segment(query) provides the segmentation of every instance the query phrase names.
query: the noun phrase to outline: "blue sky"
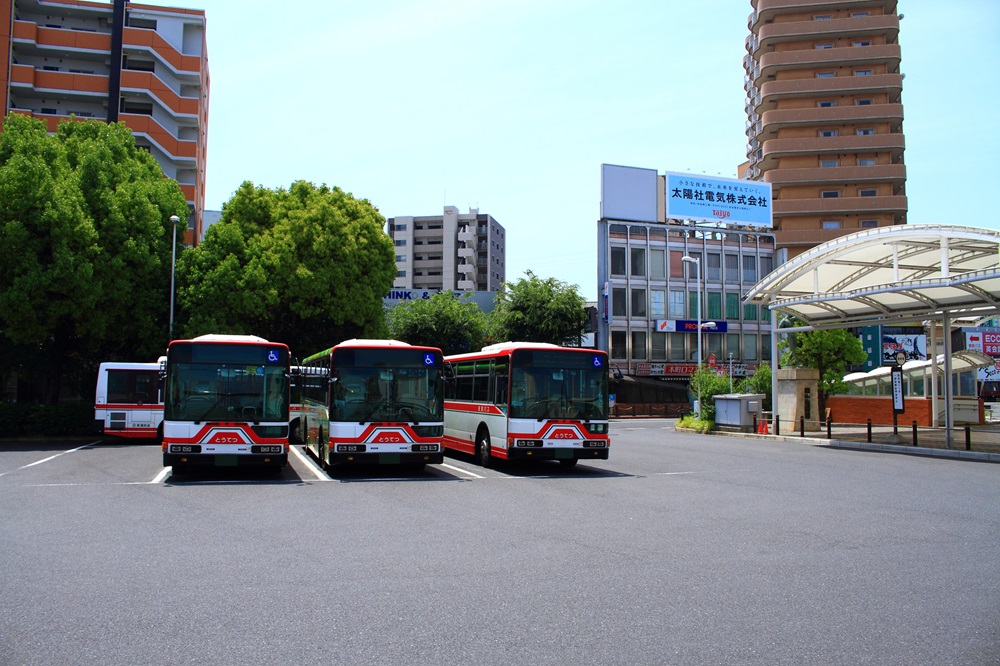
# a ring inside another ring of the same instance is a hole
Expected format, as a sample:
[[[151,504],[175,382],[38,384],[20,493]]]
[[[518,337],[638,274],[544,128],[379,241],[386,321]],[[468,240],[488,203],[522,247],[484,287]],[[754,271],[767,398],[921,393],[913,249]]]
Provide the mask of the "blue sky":
[[[624,0],[612,3],[605,0],[301,0],[285,3],[261,0],[151,0],[144,4],[205,9],[211,85],[206,206],[218,210],[244,180],[275,189],[300,179],[337,186],[373,203],[385,217],[440,214],[446,204],[493,215],[507,229],[507,280],[517,280],[527,271],[575,284],[589,301],[597,298],[596,243],[601,163],[733,177],[745,157],[743,59],[750,3],[746,0]],[[910,223],[949,223],[998,228],[992,200],[1000,165],[1000,3],[995,0],[900,0],[904,122]]]

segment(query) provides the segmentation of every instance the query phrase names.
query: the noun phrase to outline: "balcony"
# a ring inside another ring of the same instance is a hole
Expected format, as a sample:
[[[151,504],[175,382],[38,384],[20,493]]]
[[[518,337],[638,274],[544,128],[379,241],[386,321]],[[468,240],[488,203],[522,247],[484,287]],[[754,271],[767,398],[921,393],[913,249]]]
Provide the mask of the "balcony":
[[[154,74],[149,72],[129,70],[121,70],[121,90],[132,90],[147,92],[159,102],[166,109],[174,115],[186,115],[197,118],[199,111],[199,98],[180,97],[176,92]]]
[[[158,123],[151,116],[139,114],[119,113],[119,120],[123,122],[132,130],[135,135],[144,137],[159,148],[169,159],[175,162],[185,162],[197,160],[197,141],[183,141],[178,139]]]
[[[777,43],[788,42],[799,42],[813,40],[829,40],[841,38],[866,37],[884,35],[888,43],[896,43],[899,30],[899,19],[895,14],[853,18],[842,18],[827,20],[813,20],[778,23],[760,24],[754,50],[750,53],[758,60],[763,53],[771,52]]]
[[[907,209],[907,197],[903,195],[895,196],[859,197],[792,199],[788,200],[778,199],[772,200],[773,213],[774,217],[795,216],[809,216],[888,213],[899,214],[905,213]]]
[[[899,44],[885,44],[887,45],[852,46],[823,49],[809,49],[766,53],[761,56],[758,67],[754,71],[754,80],[757,85],[763,85],[765,79],[772,78],[780,71],[794,70],[827,69],[838,67],[859,67],[884,64],[890,72],[898,72],[901,58],[901,50]]]
[[[875,135],[824,137],[814,137],[787,139],[773,139],[763,142],[761,165],[765,170],[776,167],[776,159],[788,156],[815,155],[828,155],[846,153],[889,153],[895,162],[901,157],[905,147],[905,140],[903,134],[873,134]]]
[[[126,27],[123,36],[123,47],[129,49],[150,50],[171,67],[179,78],[190,79],[200,79],[202,66],[201,56],[184,55],[179,52],[154,30]]]
[[[761,85],[759,101],[754,110],[762,114],[774,109],[778,101],[785,99],[804,98],[825,98],[848,95],[887,94],[891,104],[899,101],[902,88],[902,74],[878,74],[867,76],[846,76],[827,78],[812,78],[783,81],[770,81]]]
[[[774,168],[765,173],[763,180],[776,186],[787,185],[804,185],[829,183],[856,184],[888,182],[901,184],[906,179],[906,169],[904,164],[890,164],[871,166],[848,166],[821,168],[788,169]]]
[[[768,140],[776,138],[780,130],[806,127],[825,128],[841,126],[870,125],[877,123],[889,123],[890,132],[900,132],[903,118],[903,104],[871,104],[830,107],[817,107],[783,110],[771,110],[763,113],[758,138],[762,140]]]
[[[748,20],[751,30],[756,26],[764,25],[774,20],[780,14],[793,13],[821,13],[853,9],[857,7],[856,0],[757,0],[753,3],[755,10]],[[896,14],[897,0],[884,0],[881,4],[885,14]],[[868,7],[876,3],[868,2]]]
[[[72,58],[85,51],[98,52],[104,55],[111,51],[111,33],[100,33],[91,31],[42,27],[33,22],[14,20],[12,28],[12,43],[15,51],[39,55],[48,55],[52,57]]]

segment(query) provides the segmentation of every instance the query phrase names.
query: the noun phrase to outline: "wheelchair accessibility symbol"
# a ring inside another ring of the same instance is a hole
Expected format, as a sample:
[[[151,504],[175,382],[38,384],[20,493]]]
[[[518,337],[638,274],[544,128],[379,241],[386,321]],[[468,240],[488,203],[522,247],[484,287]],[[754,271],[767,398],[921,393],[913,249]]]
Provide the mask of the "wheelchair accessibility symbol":
[[[269,350],[267,358],[269,363],[275,363],[279,361],[279,352],[276,350]]]
[[[424,364],[428,366],[430,366],[434,365],[434,358],[432,354],[425,354],[424,357]]]

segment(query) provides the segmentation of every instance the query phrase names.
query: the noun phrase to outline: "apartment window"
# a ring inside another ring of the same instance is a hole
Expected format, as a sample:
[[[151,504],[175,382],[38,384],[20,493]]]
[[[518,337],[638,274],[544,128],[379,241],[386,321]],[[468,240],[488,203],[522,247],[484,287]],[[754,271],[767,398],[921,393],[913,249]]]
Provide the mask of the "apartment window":
[[[739,283],[739,256],[736,254],[726,253],[725,258],[726,281],[729,283]]]
[[[860,105],[858,106],[867,105],[872,105],[874,101],[870,98],[864,98],[862,99],[856,99],[855,101],[855,105]]]
[[[623,247],[611,247],[611,275],[624,276],[626,273],[626,249]]]
[[[821,192],[821,198],[839,198],[840,194],[839,190],[825,190]]]
[[[745,304],[743,307],[743,316],[744,320],[749,321],[756,321],[758,314],[758,306],[755,304]]]
[[[852,45],[856,47],[864,47],[871,46],[871,41],[869,40],[859,40],[853,42]]]
[[[858,195],[862,197],[873,197],[878,196],[878,190],[875,188],[867,188],[863,189],[859,189]]]
[[[405,246],[406,246],[406,242],[407,243],[405,239],[397,239],[395,240],[394,241],[394,245],[398,247]]]
[[[645,250],[642,248],[631,248],[631,274],[635,276],[643,276],[646,274],[645,267]]]
[[[627,289],[616,287],[612,289],[612,313],[613,317],[628,317]]]
[[[771,334],[767,333],[763,333],[760,335],[761,345],[761,360],[766,361],[771,361]]]
[[[822,100],[817,102],[817,106],[821,108],[829,108],[835,106],[835,102],[831,100]]]
[[[721,320],[722,318],[722,294],[719,292],[709,292],[707,295],[707,316],[702,319]]]
[[[871,16],[869,11],[857,11],[850,14],[851,18],[862,18]]]
[[[50,108],[42,107],[39,112],[43,114],[54,115],[58,115],[59,111],[55,108]]]
[[[726,348],[725,352],[727,355],[727,361],[729,355],[736,359],[740,359],[740,335],[737,333],[726,333]]]
[[[818,137],[834,137],[838,136],[838,130],[834,129],[830,129],[826,130],[818,130]]]
[[[124,113],[142,115],[150,115],[151,117],[153,111],[151,102],[145,102],[122,98],[120,104],[120,112]]]
[[[819,78],[836,78],[836,72],[830,71],[823,71],[821,72],[817,72],[816,77]]]
[[[650,318],[654,319],[659,318],[663,318],[666,316],[665,305],[665,290],[661,289],[650,289]]]
[[[760,257],[760,274],[762,278],[768,275],[773,269],[773,256],[767,255]]]
[[[706,279],[712,281],[721,281],[721,255],[718,253],[708,253],[706,256]]]
[[[828,49],[832,49],[834,44],[830,43],[818,43],[816,44],[815,45],[815,49],[822,50]]]
[[[838,220],[823,220],[822,223],[822,228],[826,230],[839,229],[842,227],[842,223]]]
[[[653,279],[661,279],[665,278],[665,251],[660,249],[650,249],[650,256],[649,277]]]
[[[669,351],[669,360],[686,360],[685,339],[685,334],[683,333],[672,332],[668,334],[668,339],[670,344]]]
[[[406,277],[406,271],[404,270],[398,270],[397,273],[397,277]]]
[[[858,158],[858,166],[866,166],[864,167],[872,166],[876,166],[876,158]]]
[[[631,289],[631,317],[646,317],[647,312],[646,305],[646,289]]]
[[[148,19],[129,16],[128,21],[129,27],[156,30],[157,24],[156,20],[152,19]]]
[[[757,273],[757,257],[754,255],[743,255],[743,282],[754,283],[758,282]]]
[[[664,361],[667,357],[667,333],[654,332],[650,334],[651,348],[651,360],[656,361]]]
[[[738,320],[740,313],[740,301],[739,294],[734,292],[727,292],[725,295],[725,319],[730,320]]]
[[[871,228],[878,228],[878,220],[861,220],[860,224],[862,229]]]
[[[824,159],[820,161],[820,167],[825,168],[839,167],[839,160],[835,159]]]
[[[756,361],[758,358],[758,336],[755,334],[744,334],[743,339],[743,360],[748,361]]]
[[[627,331],[611,330],[611,357],[614,359],[627,359]]]
[[[830,20],[833,18],[832,14],[825,14],[821,15],[814,15],[814,20]]]
[[[873,70],[869,69],[860,69],[853,72],[854,76],[870,76],[873,74]]]
[[[396,223],[393,228],[397,231],[404,231],[407,229],[407,225],[405,223],[399,224],[401,223]]]
[[[679,290],[670,290],[669,294],[668,311],[668,317],[675,319],[679,319],[684,317],[684,292]]]
[[[141,58],[127,55],[123,55],[122,58],[123,62],[122,65],[123,69],[150,72],[155,72],[155,62],[151,59]]]
[[[647,358],[646,349],[646,331],[632,331],[632,358],[638,360],[643,360]]]
[[[715,355],[720,362],[723,357],[723,342],[724,336],[720,334],[715,334],[710,332],[706,334],[706,339],[703,344],[707,347],[707,355]]]
[[[395,254],[395,261],[399,262],[406,261],[407,257],[407,255],[401,255],[397,254],[396,256]]]
[[[700,307],[697,291],[690,291],[688,294],[688,319],[698,319],[698,311]]]
[[[856,128],[856,134],[860,136],[873,135],[877,132],[872,128]]]

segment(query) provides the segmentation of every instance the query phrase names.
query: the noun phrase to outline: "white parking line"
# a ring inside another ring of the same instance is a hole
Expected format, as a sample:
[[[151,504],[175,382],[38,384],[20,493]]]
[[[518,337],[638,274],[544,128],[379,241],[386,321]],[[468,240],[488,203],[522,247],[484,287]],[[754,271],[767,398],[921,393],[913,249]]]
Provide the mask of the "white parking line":
[[[331,481],[331,479],[308,458],[304,454],[300,452],[296,446],[289,447],[293,454],[306,466],[319,481]]]
[[[95,445],[101,442],[98,440],[72,449],[55,454],[46,458],[23,466],[11,471],[17,471],[25,469],[48,462],[66,454],[75,452]],[[2,472],[0,476],[3,476],[11,472]]]
[[[476,474],[470,471],[466,470],[462,468],[456,467],[446,463],[440,463],[438,466],[449,469],[461,474],[466,475],[472,478],[482,479],[487,477]]]

